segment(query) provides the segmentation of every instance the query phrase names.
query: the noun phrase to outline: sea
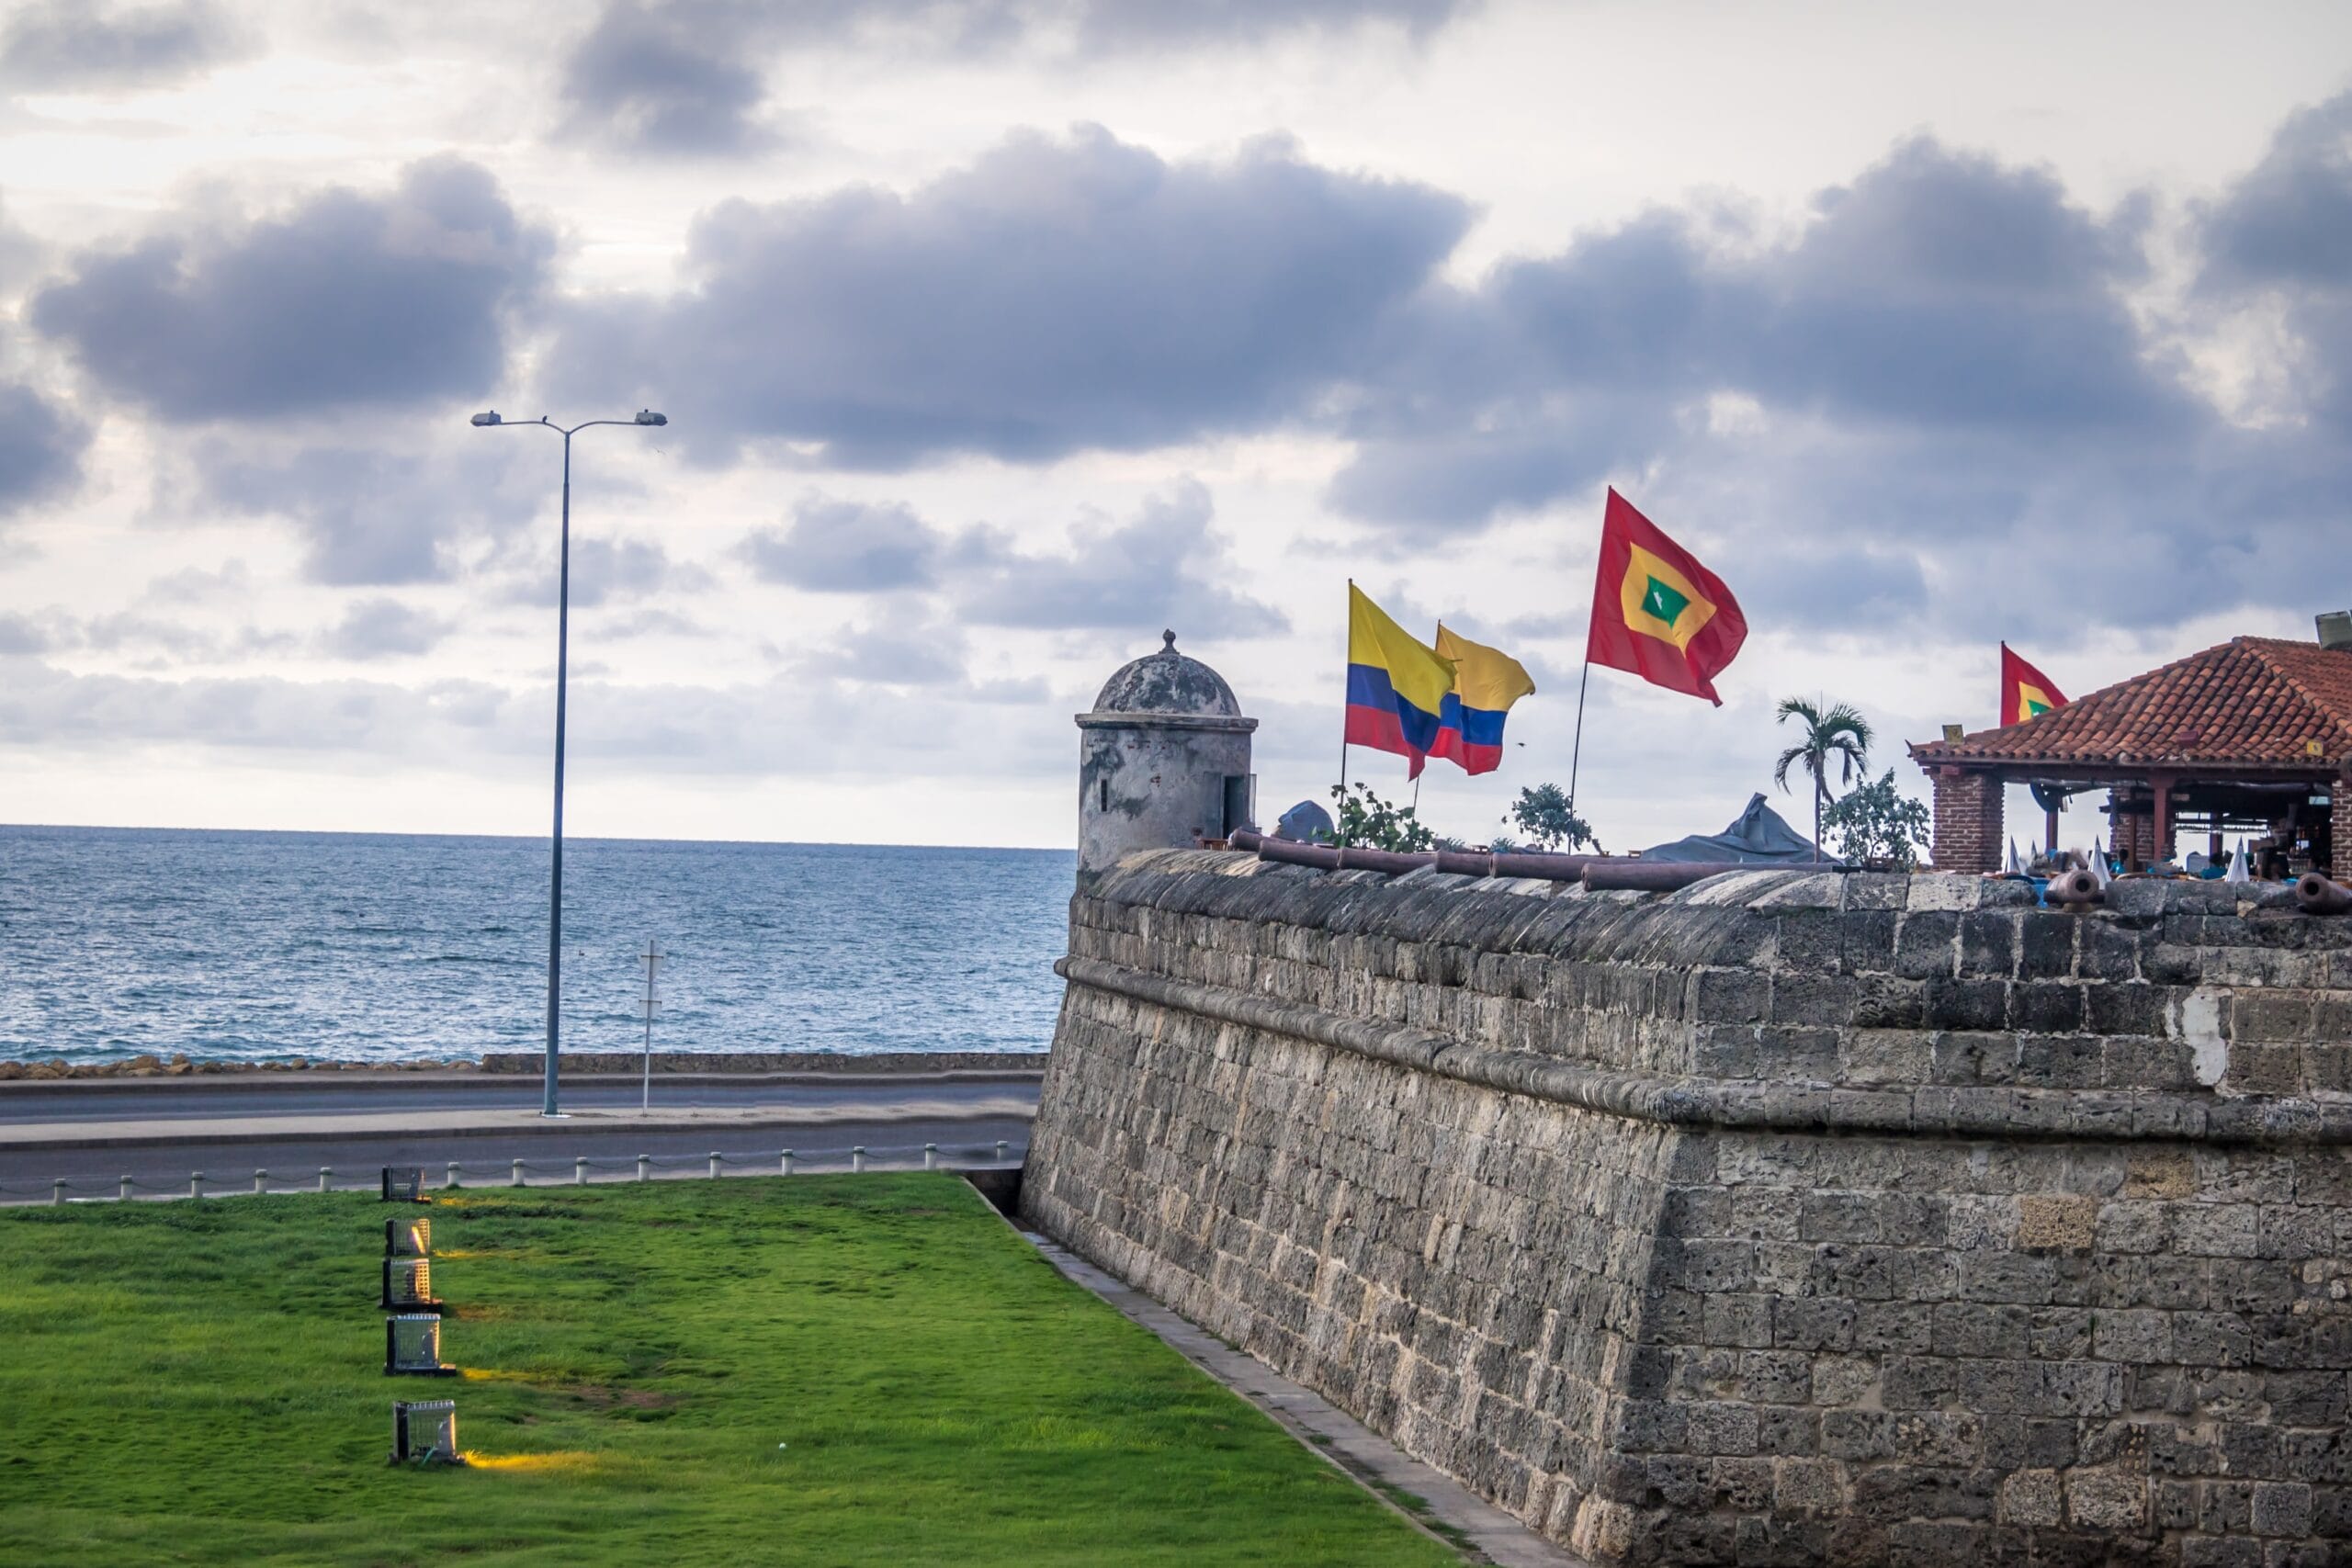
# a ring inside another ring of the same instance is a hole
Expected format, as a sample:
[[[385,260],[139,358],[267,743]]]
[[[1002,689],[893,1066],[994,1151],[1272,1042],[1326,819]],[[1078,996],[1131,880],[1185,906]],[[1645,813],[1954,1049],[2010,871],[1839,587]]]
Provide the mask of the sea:
[[[98,1062],[144,1054],[241,1061],[306,1058],[393,1063],[542,1048],[545,1033],[549,846],[544,839],[0,826],[0,1058]],[[660,943],[652,1046],[668,1051],[953,1052],[1043,1049],[1049,1043],[1060,987],[1049,966],[1063,951],[1075,859],[1069,852],[587,839],[566,840],[562,1025],[566,1050],[636,1051],[645,1041],[643,951]]]

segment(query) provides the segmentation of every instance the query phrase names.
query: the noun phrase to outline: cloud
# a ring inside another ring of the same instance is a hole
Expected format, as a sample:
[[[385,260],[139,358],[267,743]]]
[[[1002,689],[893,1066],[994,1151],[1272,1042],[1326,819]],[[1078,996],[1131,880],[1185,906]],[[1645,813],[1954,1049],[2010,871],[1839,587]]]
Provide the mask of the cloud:
[[[920,606],[902,606],[898,614],[887,614],[873,624],[854,627],[842,635],[834,649],[819,663],[831,673],[859,681],[896,685],[933,687],[963,685],[969,644],[960,628],[924,619]]]
[[[766,96],[762,73],[743,58],[741,15],[737,7],[649,5],[619,0],[608,6],[566,60],[559,93],[567,107],[566,130],[629,152],[659,155],[743,153],[772,144],[776,135],[755,118]]]
[[[737,550],[760,580],[822,592],[860,592],[928,587],[934,583],[942,536],[902,503],[866,503],[810,492],[795,503],[789,526],[763,528],[748,536]]]
[[[743,0],[610,0],[566,56],[559,91],[567,110],[561,130],[630,153],[658,157],[745,155],[775,146],[789,118],[771,107],[767,73],[787,55],[812,49],[857,49],[891,59],[991,57],[1021,49],[1072,61],[1175,50],[1253,46],[1301,32],[1338,35],[1371,28],[1392,28],[1418,42],[1470,7],[1457,0],[1221,0],[1169,5],[1158,0],[803,0],[782,5]]]
[[[650,541],[575,536],[571,543],[570,601],[574,608],[593,608],[612,603],[641,600],[656,594],[675,595],[703,592],[714,585],[710,574],[700,567],[674,561],[661,545]],[[543,569],[518,596],[530,603],[555,604],[557,566],[551,550]]]
[[[356,661],[427,653],[441,643],[451,628],[449,622],[390,598],[377,597],[352,604],[341,620],[322,637],[322,649],[333,657]]]
[[[447,580],[458,572],[469,540],[503,538],[537,519],[553,502],[548,468],[517,447],[457,437],[448,445],[329,445],[273,448],[248,439],[209,437],[195,443],[186,457],[189,483],[198,502],[219,513],[284,517],[305,544],[303,573],[311,581],[345,586],[384,586]]]
[[[88,424],[62,404],[44,397],[26,385],[0,383],[0,516],[65,493],[80,481],[82,457],[91,439]]]
[[[823,467],[896,468],[961,451],[1041,463],[1086,448],[1144,449],[1302,418],[1325,389],[1360,372],[1381,320],[1419,287],[1468,222],[1464,203],[1432,188],[1327,171],[1282,142],[1257,142],[1231,162],[1170,162],[1091,126],[1058,141],[1020,134],[967,168],[903,196],[866,188],[769,206],[732,201],[702,216],[689,238],[688,288],[667,299],[625,296],[579,305],[549,354],[552,383],[667,399],[678,433],[706,457],[728,457],[746,440],[807,444]]]
[[[165,420],[181,423],[292,417],[345,409],[393,409],[485,394],[504,378],[513,316],[541,290],[553,244],[546,231],[519,219],[486,170],[445,156],[410,165],[388,193],[327,189],[278,216],[228,226],[181,225],[125,250],[82,254],[66,277],[34,295],[28,316],[38,330],[70,348],[100,388]]]
[[[51,0],[22,7],[0,32],[0,83],[19,91],[45,94],[92,88],[145,87],[171,84],[250,52],[254,41],[215,5],[198,0],[141,6],[106,6],[95,0]]]
[[[1001,534],[975,533],[958,541],[952,592],[960,617],[974,624],[1011,627],[1131,631],[1139,626],[1168,626],[1193,638],[1238,638],[1286,631],[1288,620],[1278,609],[1225,585],[1234,576],[1225,545],[1209,530],[1215,509],[1207,488],[1188,477],[1148,499],[1134,518],[1125,523],[1098,523],[1078,528],[1067,553],[1023,553]]]
[[[575,764],[595,764],[606,776],[683,776],[695,779],[882,774],[953,780],[1038,773],[1063,765],[1069,709],[1026,686],[1011,705],[995,689],[856,684],[799,673],[766,682],[706,685],[680,683],[626,685],[590,676],[571,682],[568,747]],[[153,745],[181,745],[248,760],[301,755],[477,771],[542,752],[552,703],[546,688],[508,688],[469,679],[407,686],[375,679],[294,680],[273,676],[211,676],[177,679],[72,673],[31,657],[0,658],[0,744],[99,753]]]

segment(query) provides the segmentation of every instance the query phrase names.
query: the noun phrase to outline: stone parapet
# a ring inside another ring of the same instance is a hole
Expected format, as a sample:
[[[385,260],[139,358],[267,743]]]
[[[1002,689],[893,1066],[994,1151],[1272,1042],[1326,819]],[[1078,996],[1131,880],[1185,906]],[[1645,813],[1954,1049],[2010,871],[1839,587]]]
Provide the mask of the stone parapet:
[[[1727,875],[1667,897],[1442,875],[1324,873],[1207,852],[1134,856],[1073,902],[1069,987],[1033,1140],[1023,1203],[1035,1224],[1601,1562],[2233,1561],[2239,1542],[2352,1538],[2352,1461],[2342,1457],[2352,1329],[2352,926],[2211,884],[2118,883],[2107,911],[2074,917],[2030,907],[2020,885],[1975,878],[1769,872]]]

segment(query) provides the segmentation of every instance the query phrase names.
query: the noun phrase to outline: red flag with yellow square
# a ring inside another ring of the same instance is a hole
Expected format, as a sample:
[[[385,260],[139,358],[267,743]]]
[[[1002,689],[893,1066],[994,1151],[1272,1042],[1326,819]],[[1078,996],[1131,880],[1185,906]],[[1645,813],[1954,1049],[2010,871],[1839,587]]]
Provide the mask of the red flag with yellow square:
[[[1587,656],[1589,661],[1634,673],[1657,685],[1722,704],[1711,682],[1737,654],[1747,631],[1743,614],[1728,588],[1612,489],[1608,493]]]

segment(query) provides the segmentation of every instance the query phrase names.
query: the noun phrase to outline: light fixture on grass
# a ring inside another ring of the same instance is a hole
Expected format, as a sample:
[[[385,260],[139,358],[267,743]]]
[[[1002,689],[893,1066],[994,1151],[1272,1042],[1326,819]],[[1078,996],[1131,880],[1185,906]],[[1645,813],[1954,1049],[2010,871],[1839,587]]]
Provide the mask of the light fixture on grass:
[[[383,1201],[430,1202],[424,1192],[423,1168],[398,1168],[387,1166],[381,1168],[381,1197]]]
[[[460,1465],[466,1462],[458,1446],[454,1400],[394,1402],[392,1463],[441,1464]]]
[[[430,1222],[428,1218],[418,1217],[412,1219],[388,1219],[384,1224],[386,1258],[427,1257],[430,1253]]]
[[[389,1311],[424,1312],[438,1313],[444,1304],[432,1296],[429,1261],[424,1258],[387,1258],[383,1260],[383,1288],[380,1306]]]
[[[459,1369],[440,1360],[439,1347],[441,1318],[434,1314],[409,1314],[389,1316],[386,1321],[386,1375],[455,1376]]]

